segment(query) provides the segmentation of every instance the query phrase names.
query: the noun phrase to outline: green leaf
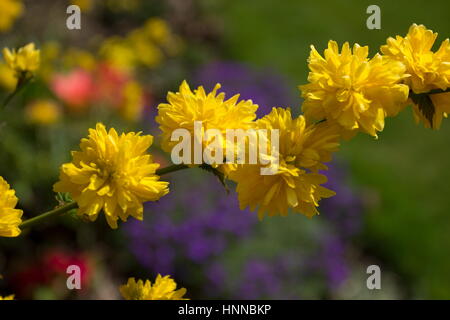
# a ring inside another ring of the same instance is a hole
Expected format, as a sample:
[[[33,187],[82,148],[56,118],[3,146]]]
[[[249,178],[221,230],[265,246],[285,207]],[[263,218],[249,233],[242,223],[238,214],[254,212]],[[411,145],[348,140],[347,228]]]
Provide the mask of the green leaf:
[[[431,98],[429,94],[425,93],[419,94],[415,94],[414,93],[410,94],[410,96],[413,101],[418,107],[420,111],[427,120],[429,121],[431,128],[433,128],[433,119],[435,112],[435,108]]]

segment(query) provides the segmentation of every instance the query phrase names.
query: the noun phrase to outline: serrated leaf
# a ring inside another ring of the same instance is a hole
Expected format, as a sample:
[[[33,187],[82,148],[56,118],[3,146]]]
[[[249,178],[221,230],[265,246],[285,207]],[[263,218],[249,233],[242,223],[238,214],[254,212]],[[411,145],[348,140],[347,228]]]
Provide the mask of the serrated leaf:
[[[436,111],[430,95],[425,93],[421,93],[423,94],[410,94],[411,98],[416,105],[417,105],[419,110],[425,118],[429,121],[431,128],[433,128],[433,118]]]

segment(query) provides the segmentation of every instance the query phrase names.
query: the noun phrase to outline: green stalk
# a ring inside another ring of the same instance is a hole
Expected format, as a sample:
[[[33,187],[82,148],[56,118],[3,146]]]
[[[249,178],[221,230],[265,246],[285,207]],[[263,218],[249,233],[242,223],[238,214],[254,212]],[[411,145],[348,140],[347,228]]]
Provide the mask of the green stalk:
[[[430,90],[429,92],[426,93],[431,94],[435,94],[446,93],[450,92],[450,88],[445,89],[447,90],[437,89]]]
[[[177,165],[173,165],[163,168],[157,169],[155,173],[160,176],[166,174],[189,168],[190,167],[184,164],[179,164]]]
[[[9,94],[3,102],[1,108],[4,109],[15,96],[22,90],[31,79],[32,78],[28,76],[27,73],[23,73],[19,78],[15,89],[12,93]]]
[[[32,226],[48,219],[54,217],[61,215],[73,209],[76,209],[78,206],[76,202],[70,202],[62,206],[29,219],[21,223],[19,227],[22,229]],[[156,175],[162,175],[181,170],[189,168],[189,166],[182,164],[173,165],[163,168],[156,170]]]
[[[39,215],[24,221],[19,226],[19,228],[24,229],[22,228],[27,228],[36,224],[42,222],[42,221],[52,217],[61,215],[69,211],[78,207],[76,202],[71,202],[59,207],[58,207],[52,210]]]

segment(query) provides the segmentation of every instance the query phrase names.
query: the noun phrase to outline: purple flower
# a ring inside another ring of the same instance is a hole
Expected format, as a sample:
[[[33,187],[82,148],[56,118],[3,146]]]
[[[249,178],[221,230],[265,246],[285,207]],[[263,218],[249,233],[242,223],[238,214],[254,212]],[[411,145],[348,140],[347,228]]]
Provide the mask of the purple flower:
[[[308,268],[309,272],[319,276],[323,275],[326,281],[327,287],[334,290],[340,287],[347,279],[350,272],[346,256],[346,245],[339,237],[331,234],[327,234],[322,238],[319,249],[318,251],[312,254]]]
[[[237,195],[233,193],[227,195],[225,190],[214,177],[206,174],[202,175],[203,181],[194,187],[189,183],[190,178],[186,178],[181,174],[173,178],[172,183],[177,189],[159,201],[147,205],[144,221],[131,220],[125,224],[125,232],[130,241],[132,253],[140,263],[155,273],[172,273],[182,265],[191,264],[204,268],[203,273],[208,269],[208,265],[214,262],[232,244],[249,236],[253,226],[257,220],[256,215],[247,210],[241,211],[237,200]]]
[[[280,295],[282,289],[281,285],[282,285],[280,270],[276,270],[276,264],[270,261],[268,262],[260,260],[251,260],[246,263],[243,272],[243,276],[240,281],[241,285],[238,292],[238,296],[243,299],[253,299],[268,298]]]
[[[323,212],[323,217],[330,221],[336,232],[343,238],[348,238],[355,235],[361,231],[362,223],[362,218],[363,204],[359,197],[355,193],[346,183],[345,179],[348,173],[341,163],[337,164],[333,163],[325,173],[328,178],[328,182],[324,186],[336,192],[336,195],[330,198],[323,199],[320,204],[320,211]]]
[[[207,285],[205,285],[205,293],[208,297],[213,296],[220,296],[223,291],[227,281],[227,273],[223,265],[217,262],[212,263],[207,265],[205,269],[205,273],[206,281]]]
[[[193,86],[203,85],[206,90],[211,90],[217,82],[223,86],[220,90],[226,93],[228,98],[238,93],[242,99],[250,99],[259,106],[257,113],[259,118],[269,113],[273,107],[292,107],[298,104],[295,97],[296,91],[290,90],[286,79],[280,75],[272,71],[263,69],[259,70],[250,68],[244,64],[233,62],[213,62],[203,66],[195,73],[194,77]]]
[[[329,283],[331,288],[337,288],[347,279],[349,272],[345,257],[345,248],[343,243],[337,238],[329,237],[324,241],[323,248],[322,258],[325,264],[324,266]]]

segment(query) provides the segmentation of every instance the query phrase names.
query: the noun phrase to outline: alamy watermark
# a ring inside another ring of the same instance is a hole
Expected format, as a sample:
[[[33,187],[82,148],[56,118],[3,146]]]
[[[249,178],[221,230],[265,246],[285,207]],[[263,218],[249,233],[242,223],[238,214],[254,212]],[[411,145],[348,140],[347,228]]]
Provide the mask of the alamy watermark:
[[[66,12],[69,15],[66,20],[66,27],[70,30],[81,30],[81,10],[79,6],[75,5],[71,5],[67,7]],[[372,30],[377,29],[381,29],[381,8],[377,5],[369,5],[366,10],[366,13],[371,15],[366,19],[366,25],[368,29]]]
[[[69,274],[69,275],[66,281],[66,285],[69,290],[73,290],[75,289],[80,290],[81,288],[81,268],[77,265],[69,265],[66,270],[66,273]]]
[[[226,129],[225,134],[219,129],[211,129],[204,130],[202,121],[194,121],[193,138],[190,130],[183,128],[179,128],[173,131],[171,135],[171,141],[179,142],[172,148],[171,159],[174,164],[201,164],[205,163],[210,165],[231,164],[258,164],[262,165],[260,169],[261,175],[273,175],[278,172],[279,164],[279,129],[249,129],[245,130],[241,129]],[[205,141],[207,146],[203,147]]]
[[[67,7],[66,13],[71,15],[67,17],[66,22],[66,27],[70,30],[80,30],[81,28],[81,10],[79,6],[75,5],[71,5]]]
[[[367,7],[366,13],[371,15],[367,18],[366,23],[367,28],[371,30],[377,29],[381,29],[381,10],[379,6],[377,5],[371,5]]]
[[[373,290],[375,289],[380,290],[381,288],[381,270],[379,266],[377,265],[371,265],[367,267],[366,273],[371,275],[367,278],[366,285],[369,290]]]

